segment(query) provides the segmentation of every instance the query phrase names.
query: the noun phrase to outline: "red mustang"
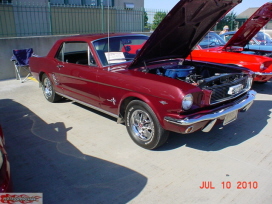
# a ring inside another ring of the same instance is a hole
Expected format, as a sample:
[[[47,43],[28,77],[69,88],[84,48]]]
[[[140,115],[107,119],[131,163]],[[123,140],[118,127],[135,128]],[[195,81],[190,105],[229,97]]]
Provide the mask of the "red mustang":
[[[191,1],[181,0],[169,13],[150,37],[137,34],[114,34],[84,35],[65,38],[57,41],[46,57],[31,57],[30,62],[31,72],[41,84],[45,98],[50,102],[54,102],[64,97],[101,111],[116,118],[118,123],[125,123],[128,132],[133,141],[140,146],[149,149],[154,149],[165,143],[168,137],[169,131],[181,133],[190,133],[200,130],[206,132],[210,131],[217,122],[221,122],[225,125],[235,120],[239,111],[245,112],[253,102],[256,92],[251,90],[252,74],[250,70],[236,66],[186,60],[185,59],[194,47],[217,21],[231,9],[241,1],[239,0],[197,0]]]
[[[266,3],[255,12],[243,25],[233,36],[227,43],[223,40],[220,36],[213,32],[209,33],[200,43],[197,47],[191,54],[192,59],[197,60],[219,63],[229,64],[246,67],[253,71],[255,74],[254,81],[264,83],[272,78],[272,58],[271,60],[272,53],[271,51],[250,49],[247,45],[250,41],[259,31],[264,26],[271,20],[272,16],[272,3]]]

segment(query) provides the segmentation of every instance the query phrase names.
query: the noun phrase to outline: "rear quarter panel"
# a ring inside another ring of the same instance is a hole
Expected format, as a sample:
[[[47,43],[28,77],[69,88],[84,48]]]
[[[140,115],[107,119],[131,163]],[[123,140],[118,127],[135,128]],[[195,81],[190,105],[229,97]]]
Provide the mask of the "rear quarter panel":
[[[36,80],[40,81],[39,74],[42,72],[48,73],[48,67],[49,67],[48,65],[49,63],[47,58],[45,57],[31,57],[29,62],[30,68],[32,74],[35,78]]]

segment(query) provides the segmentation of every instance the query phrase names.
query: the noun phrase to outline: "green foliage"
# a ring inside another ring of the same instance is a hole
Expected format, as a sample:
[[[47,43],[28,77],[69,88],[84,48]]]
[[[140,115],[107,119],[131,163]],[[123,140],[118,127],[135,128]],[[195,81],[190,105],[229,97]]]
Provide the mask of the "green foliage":
[[[223,31],[223,28],[226,24],[229,27],[230,31],[235,30],[237,23],[235,20],[236,19],[236,15],[232,10],[232,12],[228,14],[220,20],[216,26],[216,29],[221,31],[222,29]]]
[[[148,23],[148,18],[147,13],[148,12],[144,11],[144,26],[147,27]]]
[[[152,26],[152,30],[155,30],[160,23],[167,14],[165,13],[167,12],[156,12],[154,16],[154,18]]]

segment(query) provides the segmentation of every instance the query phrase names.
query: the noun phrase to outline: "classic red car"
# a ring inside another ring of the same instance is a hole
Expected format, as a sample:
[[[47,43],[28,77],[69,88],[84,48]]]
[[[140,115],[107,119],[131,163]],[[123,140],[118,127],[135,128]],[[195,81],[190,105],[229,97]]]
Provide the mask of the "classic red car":
[[[10,165],[8,160],[6,151],[4,147],[5,140],[4,139],[4,135],[1,126],[0,127],[0,193],[3,192],[11,192],[11,186],[10,169]]]
[[[150,37],[138,34],[109,34],[83,35],[65,38],[57,41],[46,57],[31,57],[30,62],[30,67],[34,76],[41,84],[45,98],[50,102],[54,102],[64,97],[101,111],[116,118],[118,123],[125,123],[129,135],[136,144],[147,149],[154,149],[165,143],[170,131],[186,134],[201,130],[205,132],[210,131],[216,122],[221,122],[225,125],[235,120],[239,111],[246,111],[253,102],[256,92],[251,90],[252,78],[252,72],[247,69],[235,66],[204,62],[185,60],[193,48],[219,19],[237,4],[241,0],[226,0],[222,1],[210,0],[206,1],[198,0],[190,1],[184,0],[179,2],[169,13]]]
[[[272,17],[272,3],[266,3],[255,12],[241,27],[226,44],[223,40],[222,44],[222,38],[213,32],[209,33],[204,39],[196,48],[191,54],[192,59],[197,60],[213,62],[218,63],[229,64],[246,67],[251,70],[255,73],[254,81],[264,83],[272,78],[272,51],[250,49],[250,48],[246,46],[255,35],[269,22]]]

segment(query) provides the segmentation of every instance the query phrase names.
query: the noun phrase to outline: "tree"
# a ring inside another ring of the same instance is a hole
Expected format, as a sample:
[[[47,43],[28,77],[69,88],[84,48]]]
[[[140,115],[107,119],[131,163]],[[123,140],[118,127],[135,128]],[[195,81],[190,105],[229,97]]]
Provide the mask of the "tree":
[[[144,27],[147,27],[148,23],[148,16],[146,11],[144,11]]]
[[[236,18],[236,12],[235,14],[232,10],[232,12],[228,14],[220,20],[216,26],[217,30],[223,30],[223,28],[225,25],[229,26],[230,31],[231,30],[235,30],[237,23],[235,20]]]
[[[154,18],[152,26],[152,30],[155,30],[160,23],[167,14],[165,13],[167,12],[156,12],[154,16]]]

